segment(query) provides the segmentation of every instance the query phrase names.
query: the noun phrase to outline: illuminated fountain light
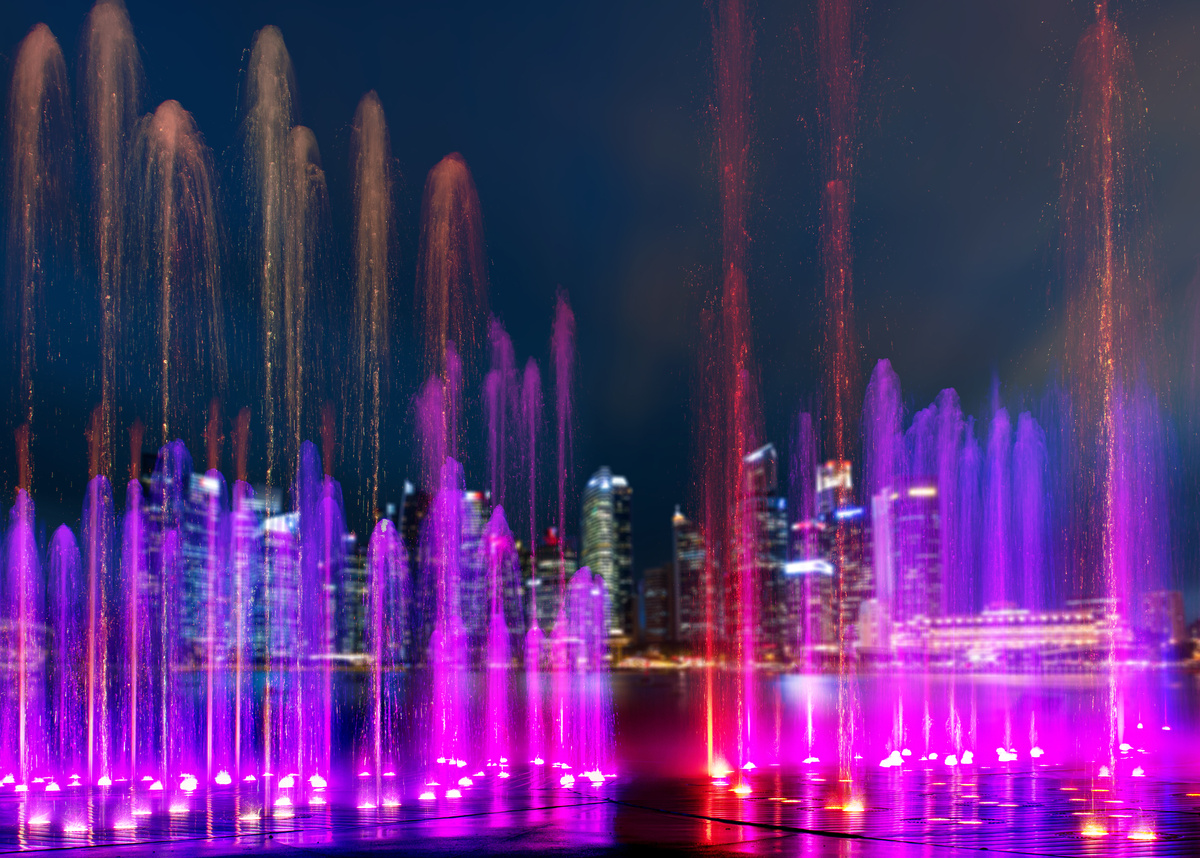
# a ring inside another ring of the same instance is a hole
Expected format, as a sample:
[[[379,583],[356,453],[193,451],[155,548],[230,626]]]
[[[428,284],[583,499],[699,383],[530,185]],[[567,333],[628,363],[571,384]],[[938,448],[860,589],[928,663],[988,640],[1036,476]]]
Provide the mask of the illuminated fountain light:
[[[464,776],[465,777],[460,778],[458,782],[459,786],[464,787],[469,787],[473,785],[472,779]]]
[[[820,762],[820,760],[818,757],[809,755],[802,762],[805,764],[816,764]]]
[[[192,792],[198,789],[199,784],[197,778],[191,775],[185,775],[180,784],[180,788],[185,792]]]
[[[461,798],[462,795],[460,790],[453,788],[448,790],[445,795],[447,799],[456,799]]]
[[[905,748],[900,751],[902,757],[910,757],[912,753],[910,749]]]
[[[882,768],[889,768],[895,766],[901,766],[903,761],[900,751],[893,751],[879,763]]]
[[[14,787],[16,792],[28,792],[28,785],[24,784],[19,784]]]
[[[252,774],[247,774],[243,779],[244,782],[249,783],[256,781],[256,777]]]
[[[741,768],[745,771],[753,771],[758,767],[752,762],[748,762]]]
[[[752,792],[749,783],[743,781],[732,789],[733,793],[740,796],[747,796]]]
[[[418,800],[423,801],[432,801],[436,799],[435,793],[431,790],[425,790],[418,796]]]
[[[2,780],[0,780],[0,785],[9,785],[15,783],[15,777],[11,774],[6,774]]]
[[[1035,759],[1039,758],[1043,756],[1045,752],[1041,747],[1035,746],[1030,750],[1030,756]]]
[[[1133,777],[1144,777],[1145,773],[1144,769],[1140,766],[1136,766],[1131,773]]]
[[[88,830],[86,824],[75,822],[64,824],[63,832],[69,834],[77,834],[86,833]]]
[[[1152,841],[1157,839],[1156,832],[1151,828],[1144,826],[1139,826],[1130,831],[1128,835],[1128,839],[1140,841]]]
[[[535,765],[541,766],[545,764],[545,760],[539,756],[534,758],[531,762]]]
[[[569,774],[564,774],[560,779],[560,784],[564,787],[570,787],[574,785],[575,779],[573,775]]]
[[[232,778],[228,771],[222,770],[215,776],[214,780],[216,784],[224,786],[232,784]]]
[[[45,814],[30,819],[28,824],[31,826],[39,826],[48,825],[50,822],[50,817]]]
[[[401,803],[397,800],[393,799],[385,799],[382,805],[386,808],[393,808],[400,807]]]
[[[1111,777],[1111,773],[1107,765],[1102,765],[1099,770],[1098,776],[1104,778]]]
[[[310,786],[311,786],[315,789],[323,789],[327,787],[327,783],[325,779],[317,773],[309,777]]]
[[[57,792],[61,791],[61,786],[57,782],[51,781],[46,786],[46,792]]]
[[[292,789],[295,785],[295,781],[293,776],[287,775],[278,782],[278,787],[281,789]]]
[[[999,746],[996,750],[999,762],[1003,763],[1008,762],[1012,762],[1017,760],[1017,754],[1012,750],[1007,750]]]
[[[498,773],[498,777],[502,779],[507,779],[512,775],[507,771],[502,771]]]
[[[1109,832],[1102,822],[1094,818],[1089,818],[1084,824],[1081,830],[1081,835],[1085,837],[1098,837],[1107,836]]]
[[[963,765],[971,765],[973,762],[973,752],[969,750],[963,752],[960,762]]]
[[[136,822],[131,818],[127,818],[116,821],[112,826],[114,830],[132,830],[136,828]]]
[[[852,813],[860,813],[865,811],[865,805],[860,797],[853,797],[840,808],[843,812]]]
[[[161,781],[156,780],[150,785],[149,790],[152,791],[161,791],[165,789]]]
[[[1123,753],[1128,753],[1133,748],[1129,743],[1123,742],[1119,746],[1119,750]]]
[[[187,803],[172,803],[169,808],[169,812],[172,814],[186,814],[189,810]]]
[[[108,787],[112,786],[113,781],[107,775],[103,775],[97,780],[97,785],[101,787]]]
[[[944,760],[944,764],[948,767],[954,767],[960,764],[956,755],[951,754],[946,756]]]

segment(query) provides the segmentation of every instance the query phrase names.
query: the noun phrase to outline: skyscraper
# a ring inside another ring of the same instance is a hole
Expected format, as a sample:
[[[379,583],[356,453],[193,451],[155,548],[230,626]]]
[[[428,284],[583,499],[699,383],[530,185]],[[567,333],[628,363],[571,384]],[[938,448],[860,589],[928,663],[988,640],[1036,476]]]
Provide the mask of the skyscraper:
[[[757,643],[760,657],[776,652],[782,640],[787,608],[784,577],[784,570],[788,549],[787,499],[779,493],[778,476],[778,454],[773,444],[767,444],[748,454],[744,460],[746,475],[745,499],[753,518],[754,533],[753,550],[754,575],[759,593]]]
[[[610,597],[606,605],[606,623],[610,635],[629,635],[632,631],[631,623],[633,602],[631,522],[631,489],[623,476],[614,476],[606,465],[600,468],[588,481],[583,492],[581,524],[582,541],[581,564],[602,577]]]
[[[681,644],[690,645],[694,652],[698,652],[704,639],[707,626],[704,598],[704,582],[706,551],[704,540],[697,527],[676,507],[672,520],[673,544],[673,577],[674,601],[677,607],[674,639]]]
[[[643,571],[641,596],[644,608],[644,643],[652,645],[670,644],[675,642],[674,637],[676,625],[676,606],[674,600],[674,565],[669,563],[662,566]]]
[[[546,530],[542,541],[534,555],[534,574],[529,584],[539,626],[544,633],[550,634],[557,620],[563,597],[563,581],[569,582],[578,567],[577,555],[573,547],[568,544],[560,544],[559,535],[556,528],[551,527]]]

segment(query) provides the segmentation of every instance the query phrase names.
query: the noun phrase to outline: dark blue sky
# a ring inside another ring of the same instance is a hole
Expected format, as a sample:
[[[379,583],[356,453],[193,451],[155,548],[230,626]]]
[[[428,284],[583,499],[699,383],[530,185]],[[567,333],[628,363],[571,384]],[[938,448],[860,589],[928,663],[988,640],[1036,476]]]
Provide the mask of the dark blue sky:
[[[546,367],[555,289],[568,289],[578,318],[579,364],[577,475],[580,480],[602,463],[628,476],[634,487],[637,568],[669,559],[669,517],[675,503],[687,501],[691,436],[687,406],[700,297],[711,288],[718,232],[711,160],[709,10],[699,2],[617,0],[522,3],[227,2],[169,3],[130,0],[129,12],[143,52],[149,107],[173,97],[192,112],[222,166],[235,154],[239,75],[254,31],[267,23],[280,26],[295,66],[302,122],[315,130],[331,186],[336,231],[349,234],[348,128],[358,97],[373,87],[383,100],[400,175],[397,204],[401,258],[395,292],[401,316],[411,308],[416,219],[425,173],[447,152],[464,153],[478,186],[491,265],[491,305],[513,335],[519,360],[532,353]],[[1039,394],[1056,332],[1048,296],[1056,293],[1057,199],[1066,109],[1064,88],[1075,42],[1090,19],[1092,3],[1075,0],[1010,0],[989,4],[895,0],[870,4],[862,22],[865,58],[856,210],[856,295],[865,366],[888,356],[901,377],[909,404],[920,408],[944,386],[957,386],[968,409],[981,413],[994,374],[1014,400]],[[813,3],[756,3],[751,297],[768,435],[782,442],[791,416],[818,383],[817,170]],[[1183,382],[1182,337],[1191,335],[1190,283],[1200,239],[1200,5],[1182,0],[1158,3],[1114,2],[1146,91],[1165,304],[1171,378]],[[16,43],[36,20],[46,20],[72,59],[88,2],[14,0],[0,14],[0,63],[7,72]],[[397,414],[417,385],[413,377],[396,384]],[[398,352],[416,349],[411,325],[399,324]]]

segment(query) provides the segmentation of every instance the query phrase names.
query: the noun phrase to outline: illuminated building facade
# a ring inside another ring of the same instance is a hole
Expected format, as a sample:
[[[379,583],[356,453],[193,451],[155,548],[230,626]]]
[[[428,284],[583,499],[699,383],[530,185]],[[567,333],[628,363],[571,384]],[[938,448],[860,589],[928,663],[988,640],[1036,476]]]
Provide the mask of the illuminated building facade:
[[[581,525],[582,542],[580,563],[602,577],[609,595],[606,604],[606,622],[610,635],[619,636],[632,634],[633,628],[633,567],[631,513],[632,491],[625,477],[613,474],[606,465],[596,471],[589,479],[583,491]]]
[[[979,670],[1074,669],[1105,661],[1114,650],[1120,658],[1129,652],[1133,638],[1128,626],[1103,599],[1069,604],[1064,610],[1035,612],[1024,609],[1007,608],[986,610],[977,615],[934,618],[920,617],[894,625],[890,644],[895,658],[903,662],[950,665]]]
[[[689,645],[697,652],[704,640],[706,629],[704,594],[704,570],[706,559],[706,548],[703,538],[695,524],[676,507],[672,520],[673,543],[674,599],[677,609],[676,616],[675,641]]]

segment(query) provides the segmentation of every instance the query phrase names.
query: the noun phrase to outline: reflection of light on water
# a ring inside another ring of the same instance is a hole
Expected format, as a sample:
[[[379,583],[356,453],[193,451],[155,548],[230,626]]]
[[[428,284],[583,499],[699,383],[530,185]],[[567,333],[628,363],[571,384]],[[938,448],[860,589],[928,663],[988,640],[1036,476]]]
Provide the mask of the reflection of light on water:
[[[1104,824],[1092,818],[1085,822],[1081,831],[1082,836],[1089,837],[1099,837],[1108,835],[1108,831]]]
[[[1131,831],[1128,836],[1130,840],[1149,841],[1157,839],[1156,833],[1151,829],[1147,827],[1140,827]]]
[[[732,792],[740,796],[745,796],[751,794],[751,788],[748,783],[742,782],[733,788]]]

